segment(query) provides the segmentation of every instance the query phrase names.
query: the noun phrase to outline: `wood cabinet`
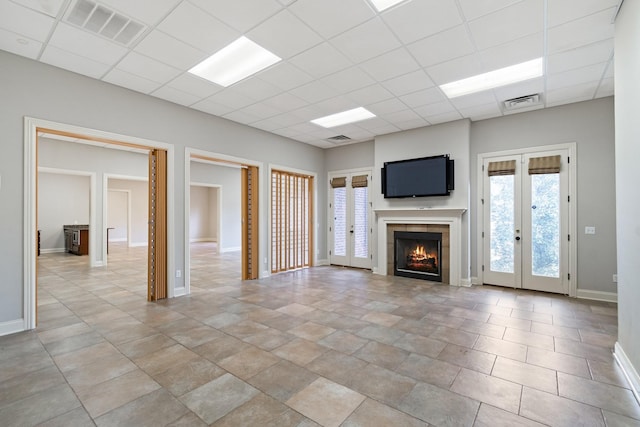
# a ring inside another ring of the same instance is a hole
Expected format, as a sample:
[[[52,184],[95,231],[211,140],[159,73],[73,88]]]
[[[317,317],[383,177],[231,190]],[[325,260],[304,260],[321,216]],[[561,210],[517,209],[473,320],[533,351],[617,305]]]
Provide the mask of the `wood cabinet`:
[[[77,255],[88,255],[89,251],[89,225],[65,225],[63,227],[65,239],[65,251]]]

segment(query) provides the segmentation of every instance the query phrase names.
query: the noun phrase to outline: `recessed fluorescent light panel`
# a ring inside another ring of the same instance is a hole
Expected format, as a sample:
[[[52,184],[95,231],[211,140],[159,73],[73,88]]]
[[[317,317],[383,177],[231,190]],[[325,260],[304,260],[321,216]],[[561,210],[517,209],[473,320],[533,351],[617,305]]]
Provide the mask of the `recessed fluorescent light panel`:
[[[364,120],[371,118],[376,117],[373,113],[362,107],[359,107],[354,109],[312,120],[311,122],[318,125],[326,128],[330,128],[339,126]]]
[[[370,0],[371,2],[378,11],[381,12],[395,5],[404,1],[406,0]]]
[[[203,61],[189,70],[189,72],[200,77],[222,86],[227,87],[268,67],[280,61],[279,57],[250,40],[243,36]]]
[[[495,88],[539,77],[543,75],[543,58],[537,58],[537,59],[525,62],[471,77],[464,79],[441,85],[440,89],[445,93],[448,98],[453,98]]]

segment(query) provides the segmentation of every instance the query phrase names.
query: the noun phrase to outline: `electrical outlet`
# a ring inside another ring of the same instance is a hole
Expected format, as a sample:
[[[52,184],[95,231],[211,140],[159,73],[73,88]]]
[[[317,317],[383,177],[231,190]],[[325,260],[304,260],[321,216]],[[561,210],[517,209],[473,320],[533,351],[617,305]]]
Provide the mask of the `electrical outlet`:
[[[613,279],[612,277],[613,283],[617,283],[617,274],[613,274]]]
[[[181,270],[176,270],[176,278],[180,278],[182,275],[182,274]]]
[[[590,234],[595,235],[596,233],[596,228],[593,226],[586,226],[585,229],[585,234]]]

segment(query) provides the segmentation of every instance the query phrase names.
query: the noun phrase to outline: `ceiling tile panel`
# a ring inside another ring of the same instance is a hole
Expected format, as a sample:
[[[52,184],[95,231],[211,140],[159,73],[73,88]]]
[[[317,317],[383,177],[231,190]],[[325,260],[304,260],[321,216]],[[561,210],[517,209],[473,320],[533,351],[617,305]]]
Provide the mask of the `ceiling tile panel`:
[[[314,105],[320,110],[324,112],[324,114],[331,114],[346,111],[360,106],[349,99],[345,97],[341,96],[337,96],[320,102]]]
[[[258,120],[263,120],[285,112],[281,110],[265,103],[257,103],[244,108],[241,111],[254,116],[258,117]]]
[[[287,59],[322,42],[322,38],[313,31],[287,10],[283,10],[248,33],[247,37],[282,58]]]
[[[552,106],[561,105],[573,102],[578,102],[590,99],[592,99],[598,87],[599,81],[593,81],[571,86],[566,86],[556,90],[551,90],[547,93],[546,102],[547,106]]]
[[[542,33],[536,33],[498,46],[481,51],[479,54],[485,72],[494,70],[521,63],[544,56],[544,41]]]
[[[233,108],[218,103],[210,99],[206,99],[197,102],[190,107],[209,114],[217,116],[222,116],[234,110]]]
[[[301,86],[313,80],[313,77],[296,67],[286,62],[281,62],[261,72],[257,75],[261,79],[285,91]]]
[[[465,25],[461,25],[415,42],[409,45],[408,49],[423,67],[427,67],[473,53],[475,49],[469,35]]]
[[[377,57],[360,64],[361,68],[378,81],[383,81],[412,72],[420,68],[419,64],[416,61],[408,52],[405,48],[400,48]]]
[[[449,100],[448,100],[426,105],[413,109],[417,114],[424,118],[438,114],[455,111],[456,110],[453,106]]]
[[[179,75],[182,72],[178,69],[136,52],[130,52],[117,64],[116,68],[126,72],[147,78],[147,79],[161,83],[165,83]]]
[[[271,106],[285,112],[297,109],[307,105],[308,102],[296,96],[289,93],[282,93],[278,95],[270,98],[263,101],[264,104]]]
[[[316,103],[339,95],[339,92],[335,89],[320,81],[315,81],[298,87],[290,91],[290,93],[310,103]]]
[[[169,35],[198,49],[211,55],[236,39],[241,35],[238,31],[232,29],[220,21],[206,13],[201,9],[187,2],[183,2],[171,12],[171,13],[157,28]]]
[[[66,0],[10,0],[16,3],[22,5],[38,12],[40,12],[55,18],[60,12]]]
[[[453,112],[448,112],[431,116],[425,117],[426,120],[433,125],[437,124],[442,123],[458,120],[464,118],[456,111],[451,111]]]
[[[22,56],[33,59],[37,58],[42,47],[42,43],[32,39],[27,38],[21,35],[0,28],[0,49]]]
[[[192,95],[197,97],[200,99],[206,98],[222,90],[223,88],[206,80],[199,78],[188,73],[184,73],[174,79],[166,85],[172,88]]]
[[[394,95],[399,96],[414,92],[422,89],[426,89],[434,86],[433,82],[423,70],[419,70],[386,81],[381,84]]]
[[[388,100],[369,105],[367,109],[378,116],[384,116],[408,109],[408,106],[398,99],[397,98],[393,98]]]
[[[314,47],[291,58],[289,62],[316,78],[320,78],[344,69],[350,67],[352,64],[344,55],[328,43],[323,43]]]
[[[150,25],[156,25],[176,7],[182,0],[153,0],[152,6],[147,1],[117,0],[100,0],[99,3],[110,6],[114,9],[119,11],[124,14]]]
[[[514,84],[499,88],[493,90],[496,99],[500,102],[518,97],[544,93],[544,77],[540,78],[534,79]]]
[[[0,4],[0,28],[7,30],[12,32],[43,43],[49,35],[56,21],[50,17],[18,5],[7,0],[3,0]]]
[[[261,118],[257,116],[244,111],[245,110],[238,110],[227,114],[222,117],[240,123],[247,124],[255,122],[260,120]]]
[[[488,90],[488,91],[479,92],[477,93],[459,97],[449,100],[456,109],[467,108],[480,105],[483,105],[496,102],[495,96],[492,91]]]
[[[233,85],[233,89],[239,93],[258,101],[274,96],[280,93],[280,89],[275,86],[256,77],[252,77],[244,80]]]
[[[350,59],[353,63],[359,63],[400,47],[400,43],[394,35],[389,30],[379,17],[377,17],[331,39],[331,43]]]
[[[258,1],[250,0],[188,0],[190,1],[232,27],[239,31],[244,33],[253,28],[275,14],[281,9],[281,5],[277,2],[273,0],[262,0]]]
[[[577,68],[601,62],[605,62],[609,60],[613,54],[614,44],[613,39],[610,39],[571,50],[562,52],[549,56],[547,63],[547,72],[550,74],[555,74]]]
[[[136,46],[135,51],[153,58],[166,64],[186,71],[205,58],[207,54],[158,30],[155,30],[147,36]]]
[[[113,69],[102,79],[103,81],[127,88],[142,93],[148,94],[159,88],[160,84],[158,83],[138,76],[118,69]]]
[[[565,0],[561,1],[548,1],[548,22],[550,27],[553,27],[595,13],[608,9],[617,7],[621,0]]]
[[[473,54],[442,63],[426,69],[426,71],[435,84],[439,85],[480,74],[485,71],[481,64],[481,61],[478,54]]]
[[[402,130],[408,130],[428,126],[430,123],[424,119],[420,117],[418,117],[413,119],[402,121],[398,121],[396,124],[397,128],[398,127]]]
[[[109,69],[111,65],[95,61],[58,48],[52,45],[47,45],[42,55],[40,60],[45,63],[77,73],[85,75],[99,80]]]
[[[346,93],[354,89],[358,89],[375,83],[375,81],[367,74],[358,67],[352,67],[321,79],[322,82],[337,90],[341,93]]]
[[[155,97],[159,98],[178,104],[185,106],[191,105],[200,100],[200,98],[182,91],[172,88],[168,86],[164,86],[153,92],[151,95]]]
[[[327,39],[359,25],[375,16],[373,10],[362,0],[298,0],[291,6],[290,10],[314,30],[322,36]]]
[[[404,95],[400,97],[403,103],[412,108],[416,108],[424,105],[431,104],[444,101],[446,98],[439,88],[435,87],[423,90]]]
[[[544,22],[544,2],[539,0],[525,0],[508,7],[469,22],[469,27],[478,49],[482,50],[505,43],[505,42],[516,39],[539,32]]]
[[[449,28],[462,24],[462,20],[455,0],[414,0],[402,4],[397,7],[390,9],[382,14],[384,20],[403,43],[409,43],[432,35]]]
[[[572,49],[607,39],[611,39],[614,35],[614,27],[612,21],[616,8],[611,8],[598,13],[548,29],[548,52],[551,54]]]
[[[346,95],[351,99],[357,103],[364,106],[392,98],[394,95],[389,91],[379,84],[374,84],[349,93]]]
[[[566,86],[575,85],[593,81],[599,81],[603,76],[607,63],[601,63],[575,69],[561,73],[548,76],[547,81],[547,90],[551,91],[559,89]]]
[[[49,44],[80,56],[85,57],[94,61],[106,64],[114,64],[128,52],[126,48],[111,42],[87,32],[76,28],[64,23],[59,23],[56,28],[49,42]]]
[[[217,103],[228,107],[233,110],[240,109],[256,102],[255,100],[234,90],[233,88],[227,88],[222,91],[215,94],[208,98],[210,100]]]
[[[500,108],[496,102],[487,104],[468,107],[459,109],[460,114],[464,117],[476,121],[501,116],[502,112]]]
[[[471,20],[507,7],[522,0],[458,0],[466,20]]]

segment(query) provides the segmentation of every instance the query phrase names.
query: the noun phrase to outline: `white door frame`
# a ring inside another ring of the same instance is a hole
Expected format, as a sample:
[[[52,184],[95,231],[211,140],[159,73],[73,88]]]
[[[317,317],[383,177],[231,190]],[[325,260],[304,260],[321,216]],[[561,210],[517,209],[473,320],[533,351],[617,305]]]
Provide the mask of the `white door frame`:
[[[541,146],[485,153],[479,153],[477,159],[477,179],[476,222],[477,226],[476,243],[476,261],[478,280],[479,284],[484,284],[484,275],[482,269],[484,257],[484,249],[482,232],[484,227],[484,211],[482,202],[484,191],[484,173],[482,169],[485,159],[493,157],[527,154],[563,149],[568,151],[571,160],[568,164],[569,193],[570,201],[568,209],[569,219],[568,233],[572,236],[569,242],[569,256],[568,265],[570,277],[569,284],[569,296],[576,297],[578,276],[577,267],[577,217],[577,145],[574,141],[569,143]]]
[[[370,261],[370,269],[373,270],[372,248],[373,240],[373,227],[374,215],[372,195],[372,185],[373,173],[372,168],[358,168],[352,169],[330,171],[327,174],[327,202],[327,217],[329,226],[327,228],[327,241],[328,251],[333,250],[333,232],[329,229],[333,230],[333,221],[331,215],[332,208],[330,206],[333,200],[332,188],[330,184],[331,178],[338,177],[349,175],[361,175],[366,174],[369,176],[368,191],[369,191],[368,198],[369,202],[368,217],[368,226],[369,232],[368,245],[368,249]],[[331,255],[328,255],[328,263],[331,264]]]
[[[35,329],[36,325],[36,291],[37,277],[36,273],[37,253],[36,237],[37,203],[37,194],[36,187],[38,166],[37,161],[37,133],[40,128],[83,135],[89,138],[116,141],[152,148],[167,150],[167,188],[174,188],[174,146],[166,143],[73,125],[25,116],[24,121],[24,212],[25,218],[23,247],[24,251],[23,280],[23,330]],[[167,243],[168,297],[174,297],[175,279],[171,273],[175,268],[175,226],[174,222],[175,202],[174,191],[167,191]]]

